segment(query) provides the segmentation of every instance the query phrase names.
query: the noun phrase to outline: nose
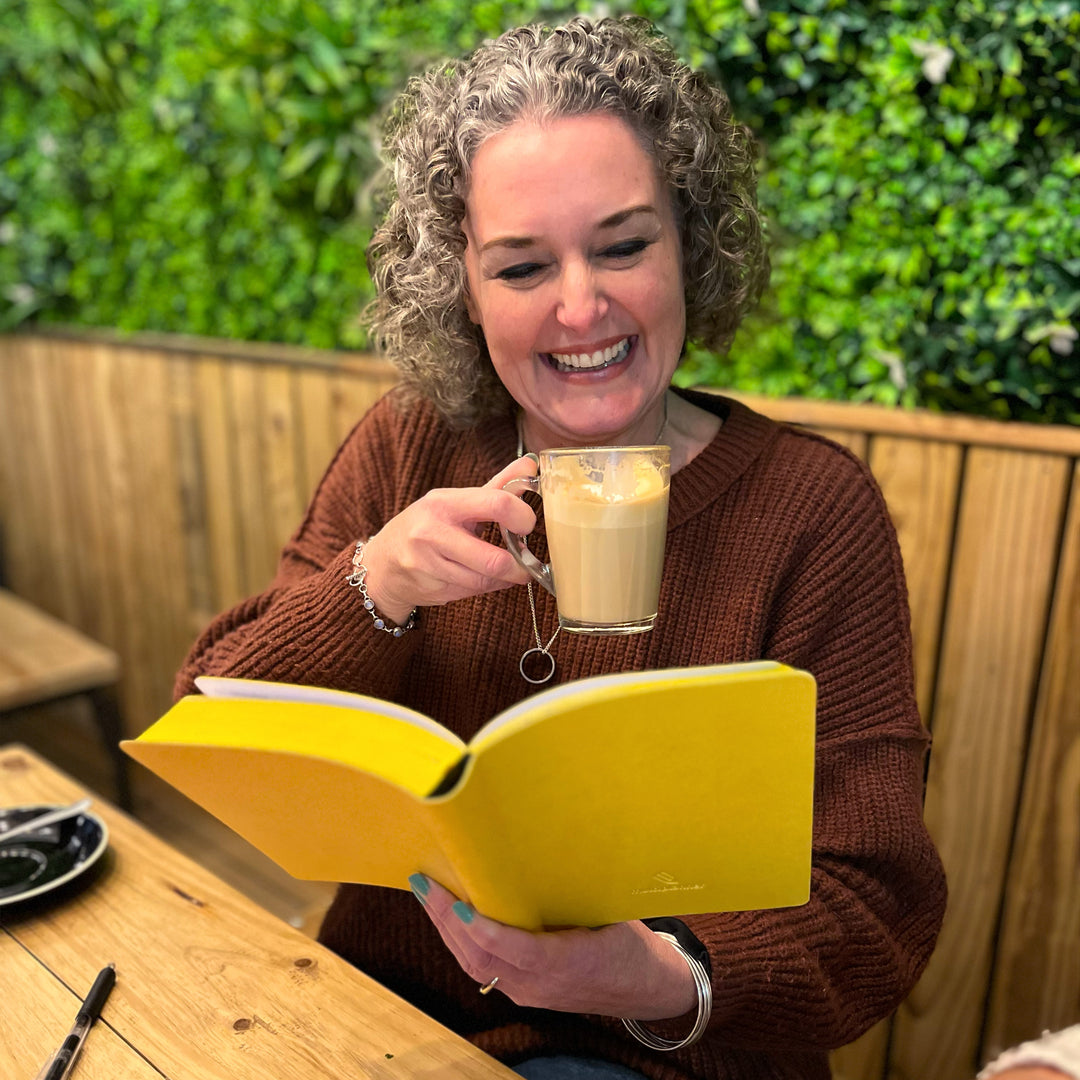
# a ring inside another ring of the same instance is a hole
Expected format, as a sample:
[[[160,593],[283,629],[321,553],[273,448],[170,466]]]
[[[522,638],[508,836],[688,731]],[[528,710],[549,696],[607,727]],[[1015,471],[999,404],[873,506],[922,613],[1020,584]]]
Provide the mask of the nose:
[[[573,263],[567,266],[561,278],[556,315],[559,322],[570,330],[581,332],[591,329],[607,314],[608,302],[588,264]]]

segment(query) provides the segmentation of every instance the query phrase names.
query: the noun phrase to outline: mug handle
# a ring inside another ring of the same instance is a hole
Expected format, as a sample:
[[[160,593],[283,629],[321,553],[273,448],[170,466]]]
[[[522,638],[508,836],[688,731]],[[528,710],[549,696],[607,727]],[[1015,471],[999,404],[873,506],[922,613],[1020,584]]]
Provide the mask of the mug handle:
[[[525,537],[515,533],[500,525],[504,543],[516,561],[541,585],[554,596],[555,588],[550,563],[543,563],[529,550]],[[503,486],[503,490],[509,491],[513,494],[522,494],[522,491],[515,490],[514,486],[540,494],[540,480],[538,475],[533,477],[513,479]]]

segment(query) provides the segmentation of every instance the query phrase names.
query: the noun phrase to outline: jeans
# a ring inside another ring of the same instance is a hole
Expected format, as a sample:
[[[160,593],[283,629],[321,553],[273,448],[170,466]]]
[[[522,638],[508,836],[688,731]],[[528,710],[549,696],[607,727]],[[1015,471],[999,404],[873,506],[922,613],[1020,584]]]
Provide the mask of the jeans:
[[[596,1059],[565,1056],[532,1058],[514,1067],[513,1071],[528,1080],[643,1080],[642,1074],[621,1065]]]

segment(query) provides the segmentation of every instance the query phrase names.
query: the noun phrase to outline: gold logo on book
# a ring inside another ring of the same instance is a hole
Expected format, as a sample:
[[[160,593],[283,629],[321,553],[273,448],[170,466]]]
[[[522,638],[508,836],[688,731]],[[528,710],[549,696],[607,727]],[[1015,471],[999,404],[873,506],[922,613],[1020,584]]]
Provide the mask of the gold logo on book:
[[[656,886],[632,890],[632,895],[641,895],[673,891],[697,891],[705,888],[704,883],[686,884],[681,884],[675,876],[665,871],[660,871],[652,875],[652,880],[658,883]]]

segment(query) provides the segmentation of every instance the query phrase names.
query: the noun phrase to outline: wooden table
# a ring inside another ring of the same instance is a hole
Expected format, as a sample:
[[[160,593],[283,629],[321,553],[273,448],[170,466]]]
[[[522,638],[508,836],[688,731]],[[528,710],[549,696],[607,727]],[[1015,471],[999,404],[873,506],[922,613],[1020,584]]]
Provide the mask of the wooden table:
[[[89,886],[58,901],[0,907],[0,967],[4,997],[0,1013],[0,1078],[31,1080],[65,1036],[99,968],[115,962],[118,980],[99,1023],[90,1031],[73,1080],[399,1080],[405,1078],[505,1080],[515,1075],[315,942],[261,908],[105,802],[96,800],[92,809],[108,825],[111,846]],[[70,802],[88,793],[24,746],[0,746],[0,806]]]

